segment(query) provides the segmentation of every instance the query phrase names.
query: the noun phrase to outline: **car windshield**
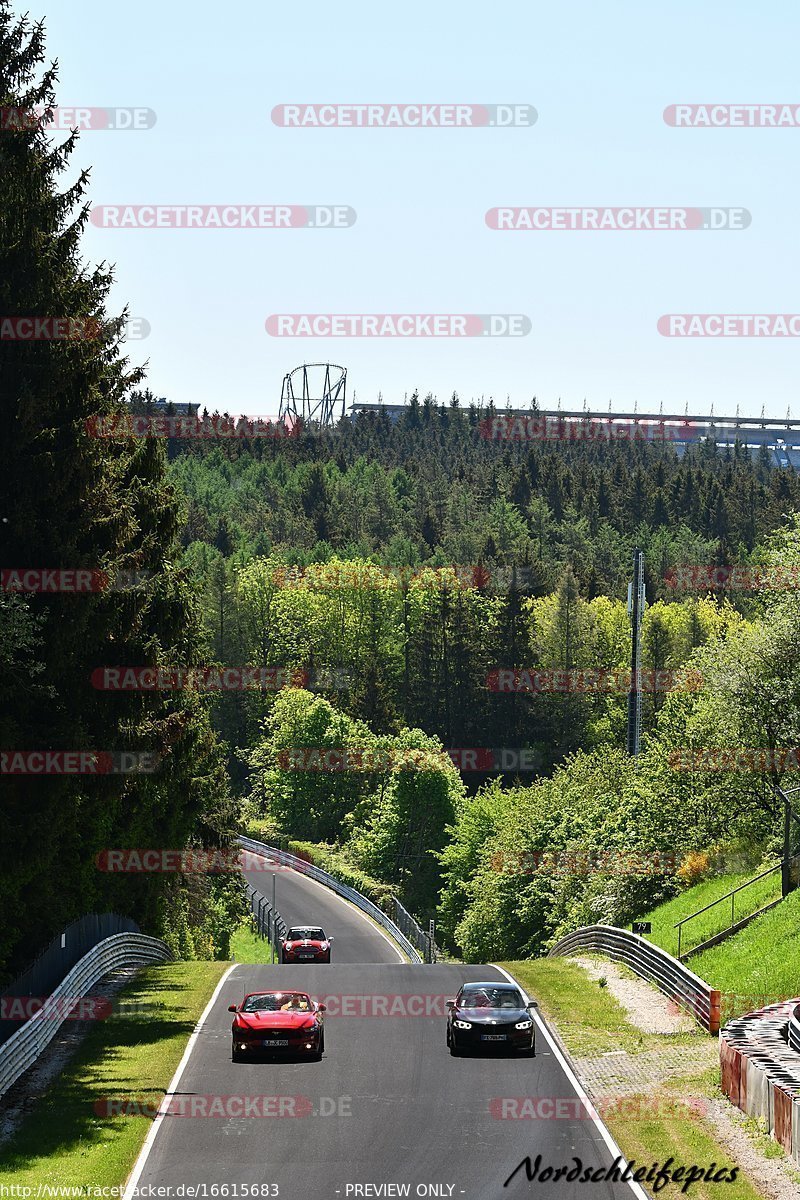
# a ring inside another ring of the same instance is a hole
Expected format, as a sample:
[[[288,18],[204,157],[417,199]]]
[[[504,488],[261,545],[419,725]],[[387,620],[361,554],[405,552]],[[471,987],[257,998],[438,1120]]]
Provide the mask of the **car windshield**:
[[[288,931],[287,940],[303,940],[307,939],[314,940],[325,940],[325,936],[323,930],[318,927],[294,927]]]
[[[242,1007],[242,1011],[247,1013],[289,1011],[311,1011],[312,1007],[309,997],[305,994],[299,993],[281,992],[283,993],[271,993],[255,994],[246,998]]]
[[[525,1007],[521,994],[517,990],[487,987],[466,989],[461,994],[460,1007],[473,1008],[520,1009]]]

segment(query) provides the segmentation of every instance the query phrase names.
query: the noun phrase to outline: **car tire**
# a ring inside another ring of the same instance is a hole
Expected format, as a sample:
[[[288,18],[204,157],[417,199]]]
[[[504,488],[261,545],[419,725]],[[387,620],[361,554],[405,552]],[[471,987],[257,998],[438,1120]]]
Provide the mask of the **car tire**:
[[[234,1064],[243,1061],[240,1052],[236,1050],[234,1046],[232,1046],[231,1051],[231,1060]]]
[[[459,1057],[461,1054],[461,1050],[451,1038],[449,1045],[450,1056],[455,1057]]]

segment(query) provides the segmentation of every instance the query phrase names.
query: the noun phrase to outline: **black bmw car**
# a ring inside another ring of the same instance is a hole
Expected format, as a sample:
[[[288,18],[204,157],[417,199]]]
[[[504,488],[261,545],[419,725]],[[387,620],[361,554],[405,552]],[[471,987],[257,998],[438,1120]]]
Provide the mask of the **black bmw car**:
[[[455,1000],[448,1001],[447,1042],[451,1055],[456,1056],[466,1049],[507,1049],[521,1051],[531,1056],[535,1056],[535,1027],[532,1010],[538,1007],[535,1002],[528,1003],[514,984],[501,982],[479,983],[470,982],[462,985]]]

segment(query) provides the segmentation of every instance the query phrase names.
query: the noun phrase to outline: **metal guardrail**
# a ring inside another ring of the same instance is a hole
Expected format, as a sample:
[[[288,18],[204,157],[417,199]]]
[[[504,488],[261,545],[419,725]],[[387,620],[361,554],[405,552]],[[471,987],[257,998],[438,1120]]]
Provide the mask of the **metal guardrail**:
[[[613,926],[600,924],[580,928],[564,937],[550,949],[549,956],[569,955],[581,950],[593,950],[628,966],[637,974],[652,983],[682,1009],[694,1016],[700,1025],[710,1033],[717,1033],[720,1028],[720,993],[668,953],[638,935]]]
[[[800,1054],[800,1004],[794,1008],[788,1024],[788,1045],[794,1052]]]
[[[720,1034],[721,1089],[731,1102],[748,1115],[759,1119],[771,1135],[796,1162],[800,1165],[800,1051],[800,1004],[793,1000],[771,1005],[736,1019],[725,1026]]]
[[[34,1063],[56,1034],[73,1009],[79,1005],[82,997],[106,975],[121,968],[148,965],[169,960],[173,957],[163,941],[140,934],[123,933],[113,935],[96,944],[70,971],[34,1015],[0,1047],[0,1096],[4,1095],[9,1089]]]
[[[255,919],[259,935],[269,941],[274,951],[274,959],[279,959],[280,955],[279,947],[280,941],[286,934],[288,927],[279,911],[273,908],[270,900],[262,893],[248,883],[246,885],[251,911]]]
[[[798,861],[798,856],[793,856],[775,864],[771,867],[765,870],[677,922],[672,926],[678,930],[678,959],[682,961],[690,954],[704,948],[718,938],[719,934],[732,931],[737,924],[735,917],[735,897],[741,892],[762,879]],[[720,904],[725,903],[729,898],[731,902],[731,920],[726,929],[722,930],[716,935],[698,944],[681,954],[682,929],[683,925]],[[739,924],[760,914],[763,909],[746,914],[741,918]]]
[[[434,938],[421,927],[416,920],[405,908],[397,897],[393,896],[392,900],[393,918],[395,923],[422,955],[423,959],[426,963],[435,963],[442,957],[442,953]]]
[[[306,875],[329,888],[352,903],[378,923],[392,938],[410,959],[412,963],[421,964],[424,960],[410,940],[401,930],[378,906],[355,890],[309,862],[290,853],[240,835],[238,842],[245,849],[253,853],[275,859],[279,863]]]

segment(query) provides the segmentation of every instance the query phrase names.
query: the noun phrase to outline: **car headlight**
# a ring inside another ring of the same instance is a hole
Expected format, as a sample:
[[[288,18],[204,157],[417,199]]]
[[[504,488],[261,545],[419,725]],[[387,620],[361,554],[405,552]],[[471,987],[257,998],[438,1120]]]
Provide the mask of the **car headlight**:
[[[515,1029],[523,1030],[531,1028],[533,1024],[532,1020],[525,1020],[515,1024]]]
[[[457,1028],[464,1029],[472,1029],[472,1023],[468,1022],[458,1019],[454,1020],[454,1024]]]

